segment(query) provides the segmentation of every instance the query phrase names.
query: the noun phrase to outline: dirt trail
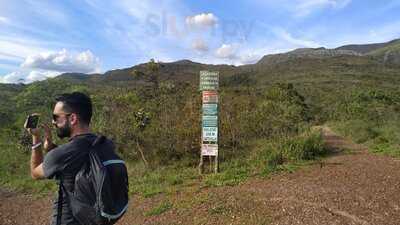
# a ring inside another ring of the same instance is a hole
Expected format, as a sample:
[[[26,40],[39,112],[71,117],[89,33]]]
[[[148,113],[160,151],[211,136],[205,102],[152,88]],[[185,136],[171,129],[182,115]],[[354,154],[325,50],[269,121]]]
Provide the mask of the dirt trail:
[[[368,153],[364,147],[336,135],[326,127],[321,128],[328,147],[332,150],[333,154],[324,160],[291,173],[284,173],[272,176],[267,179],[253,178],[238,186],[200,189],[194,186],[180,192],[168,195],[161,195],[151,198],[134,198],[128,213],[119,224],[252,224],[325,224],[341,224],[383,225],[400,224],[400,160]],[[50,214],[50,197],[35,199],[31,196],[11,193],[0,190],[0,224],[9,225],[46,224]],[[172,208],[161,215],[145,216],[145,213],[167,199],[172,203]],[[351,151],[343,151],[343,149],[351,149]]]

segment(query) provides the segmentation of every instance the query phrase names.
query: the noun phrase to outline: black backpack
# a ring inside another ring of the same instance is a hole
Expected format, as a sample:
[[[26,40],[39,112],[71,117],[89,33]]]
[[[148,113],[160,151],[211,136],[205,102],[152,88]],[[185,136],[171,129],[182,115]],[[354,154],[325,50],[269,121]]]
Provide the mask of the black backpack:
[[[127,169],[124,162],[114,151],[115,148],[113,142],[102,136],[98,136],[94,142],[89,144],[88,158],[76,175],[75,179],[74,190],[72,193],[67,191],[61,180],[60,187],[66,193],[68,202],[74,218],[83,225],[87,225],[114,224],[121,218],[126,211],[128,206],[128,178]],[[59,204],[58,210],[57,225],[61,220],[61,204]],[[59,198],[62,203],[62,193]]]

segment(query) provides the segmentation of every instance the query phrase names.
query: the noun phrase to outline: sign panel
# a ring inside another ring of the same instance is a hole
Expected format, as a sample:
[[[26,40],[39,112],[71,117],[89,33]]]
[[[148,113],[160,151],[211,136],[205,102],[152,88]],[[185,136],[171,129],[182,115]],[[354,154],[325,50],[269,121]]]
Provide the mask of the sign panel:
[[[203,115],[217,115],[218,111],[218,105],[216,104],[203,104]]]
[[[203,135],[202,136],[204,142],[217,142],[218,140],[218,128],[216,127],[203,127],[202,130]]]
[[[218,103],[218,95],[216,91],[203,91],[202,97],[203,99],[203,103]]]
[[[204,156],[217,156],[218,154],[218,145],[216,144],[202,144],[201,149],[201,154]]]
[[[218,127],[218,116],[209,116],[203,115],[202,124],[203,127]]]
[[[200,71],[200,90],[218,90],[219,84],[219,74],[218,72],[204,71]]]

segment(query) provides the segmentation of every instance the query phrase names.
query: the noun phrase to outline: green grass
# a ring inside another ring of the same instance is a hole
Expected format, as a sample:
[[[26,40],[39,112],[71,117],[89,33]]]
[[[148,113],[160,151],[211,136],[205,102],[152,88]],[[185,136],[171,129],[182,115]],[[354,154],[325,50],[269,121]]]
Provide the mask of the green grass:
[[[245,162],[241,162],[240,161],[230,164],[226,163],[222,164],[222,169],[220,173],[214,174],[209,174],[205,176],[204,183],[204,187],[211,187],[228,186],[232,186],[237,185],[245,181],[250,175],[249,167]]]
[[[158,194],[165,193],[170,193],[174,192],[174,190],[186,185],[189,185],[198,178],[197,168],[180,167],[168,166],[158,168],[153,170],[146,168],[143,164],[139,163],[132,164],[128,164],[129,181],[131,194],[139,194],[145,197],[151,197]]]
[[[384,123],[380,124],[376,124],[372,122],[368,121],[354,120],[349,120],[351,121],[331,123],[331,126],[340,134],[349,138],[355,142],[366,145],[368,147],[369,151],[374,153],[391,156],[392,157],[400,158],[400,132],[399,121],[388,121]]]
[[[371,146],[370,150],[371,152],[380,154],[387,155],[393,157],[400,158],[400,146],[395,146],[388,143],[383,143],[381,144],[376,144],[372,146]]]
[[[385,47],[381,48],[378,49],[368,53],[368,55],[383,55],[385,52],[390,51],[399,51],[400,49],[400,41],[397,41]]]
[[[148,198],[161,194],[173,194],[187,187],[196,187],[200,188],[211,187],[231,186],[238,185],[246,181],[250,177],[259,175],[266,176],[272,173],[283,171],[292,172],[305,165],[304,160],[313,159],[323,151],[320,148],[320,137],[313,133],[304,133],[290,138],[285,138],[278,142],[274,142],[270,140],[258,141],[257,144],[249,147],[251,153],[249,156],[233,160],[220,162],[220,172],[216,174],[212,173],[208,174],[199,175],[197,167],[186,167],[179,164],[174,164],[154,169],[147,168],[141,163],[128,163],[128,168],[130,189],[130,193],[134,195],[139,195]],[[0,162],[1,169],[0,173],[1,181],[0,185],[14,190],[27,192],[40,193],[47,193],[50,191],[55,191],[55,182],[42,180],[38,181],[32,180],[29,175],[29,161],[30,157],[29,152],[22,151],[3,144],[1,148],[3,152]],[[168,208],[169,204],[164,204],[156,208],[148,215],[156,214]]]
[[[168,194],[190,185],[199,185],[200,188],[211,187],[231,186],[238,185],[246,181],[250,177],[259,175],[266,176],[272,173],[281,171],[292,172],[301,167],[306,166],[308,161],[317,159],[326,153],[320,133],[311,131],[307,131],[296,136],[283,138],[279,141],[267,140],[259,140],[254,144],[249,147],[250,156],[233,160],[220,162],[220,172],[216,174],[212,173],[199,175],[196,167],[191,168],[179,166],[167,166],[152,170],[147,169],[141,164],[129,164],[130,184],[130,190],[132,194],[139,194],[146,198],[163,193]]]
[[[145,213],[145,216],[153,216],[162,214],[167,211],[171,209],[173,206],[173,204],[168,201],[164,201],[154,208]]]
[[[210,208],[209,208],[208,212],[211,214],[217,214],[221,215],[229,213],[229,209],[230,210],[226,205],[222,203],[219,203],[215,205]]]
[[[299,168],[304,167],[314,160],[318,160],[327,153],[327,149],[324,148],[321,134],[317,131],[308,131],[296,136],[282,138],[275,142],[270,140],[259,140],[252,146],[251,155],[247,158],[235,160],[228,163],[223,163],[221,172],[217,174],[211,174],[206,176],[204,180],[204,185],[207,187],[231,186],[240,184],[250,177],[259,175],[266,176],[281,171],[292,172]]]
[[[48,180],[33,180],[30,175],[30,151],[27,149],[19,149],[11,145],[5,144],[4,140],[0,145],[0,185],[8,189],[19,192],[28,192],[41,195],[56,190],[56,185],[54,181]]]
[[[297,135],[278,138],[278,140],[257,140],[254,147],[255,148],[250,157],[250,163],[255,171],[264,176],[267,176],[271,173],[279,171],[293,171],[298,168],[303,166],[308,161],[316,160],[326,155],[327,151],[324,146],[322,137],[319,131],[306,130],[302,133]]]
[[[371,122],[367,122],[362,120],[357,119],[355,120],[351,120],[340,122],[335,123],[331,123],[332,128],[336,131],[341,135],[351,138],[355,143],[365,143],[378,137],[379,135],[378,131],[377,130],[377,124],[375,124]]]

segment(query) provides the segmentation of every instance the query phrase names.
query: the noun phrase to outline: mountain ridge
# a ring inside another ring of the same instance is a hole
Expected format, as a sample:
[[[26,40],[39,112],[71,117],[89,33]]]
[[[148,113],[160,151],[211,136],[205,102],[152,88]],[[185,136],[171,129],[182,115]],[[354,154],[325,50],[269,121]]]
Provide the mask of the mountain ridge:
[[[400,39],[395,39],[384,43],[377,43],[361,45],[346,45],[331,49],[323,47],[315,48],[300,48],[284,53],[264,55],[256,64],[247,64],[238,66],[223,64],[204,64],[185,59],[172,62],[158,62],[159,67],[155,73],[160,75],[161,81],[170,79],[183,82],[192,82],[198,74],[198,70],[218,70],[223,75],[229,75],[252,71],[262,72],[267,71],[274,67],[288,63],[293,62],[302,64],[307,63],[311,63],[316,60],[340,58],[343,62],[342,64],[346,64],[345,60],[350,61],[359,58],[370,58],[377,63],[386,64],[391,64],[400,65]],[[149,63],[142,63],[131,67],[112,70],[106,72],[102,74],[93,74],[67,73],[59,75],[56,79],[64,79],[75,82],[116,82],[131,81],[139,83],[143,83],[143,76],[137,76],[151,73],[148,68]]]

